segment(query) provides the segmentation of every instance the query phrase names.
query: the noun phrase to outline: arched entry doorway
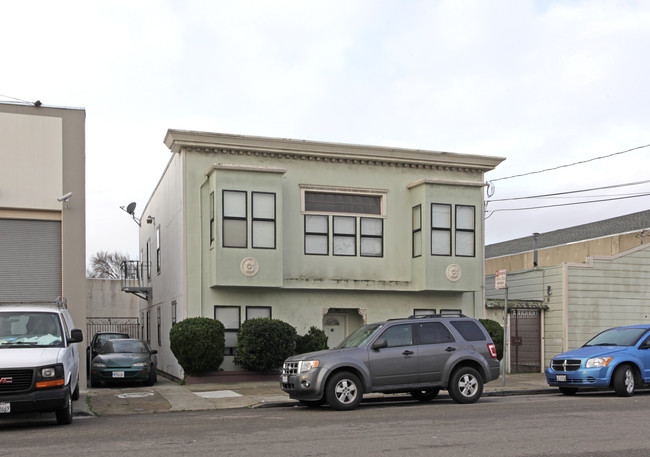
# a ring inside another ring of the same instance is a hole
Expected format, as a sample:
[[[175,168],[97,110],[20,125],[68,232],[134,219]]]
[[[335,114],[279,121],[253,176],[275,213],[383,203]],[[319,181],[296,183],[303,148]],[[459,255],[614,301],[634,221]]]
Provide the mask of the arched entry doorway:
[[[347,336],[365,324],[365,311],[357,308],[329,308],[324,310],[322,322],[322,328],[328,339],[328,347],[332,348],[336,346]]]

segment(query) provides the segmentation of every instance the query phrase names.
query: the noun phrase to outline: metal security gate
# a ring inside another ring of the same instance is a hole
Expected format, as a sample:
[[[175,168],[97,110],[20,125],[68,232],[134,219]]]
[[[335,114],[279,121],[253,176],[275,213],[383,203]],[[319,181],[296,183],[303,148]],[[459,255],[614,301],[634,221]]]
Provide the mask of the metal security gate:
[[[537,373],[541,372],[541,312],[539,309],[514,309],[510,315],[510,332],[511,336],[510,341],[510,373]]]
[[[87,332],[84,339],[88,344],[95,333],[110,331],[127,333],[132,338],[140,338],[140,325],[137,317],[94,317],[90,318],[87,318]]]

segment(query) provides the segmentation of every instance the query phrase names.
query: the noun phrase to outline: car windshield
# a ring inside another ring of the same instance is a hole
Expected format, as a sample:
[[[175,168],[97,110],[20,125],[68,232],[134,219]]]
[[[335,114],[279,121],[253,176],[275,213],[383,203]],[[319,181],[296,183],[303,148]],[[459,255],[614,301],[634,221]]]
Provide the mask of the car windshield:
[[[583,347],[597,346],[634,346],[647,331],[647,329],[641,328],[613,328],[605,331],[599,334],[586,343],[585,343]]]
[[[110,340],[104,344],[100,352],[101,354],[114,353],[150,353],[144,342],[137,340],[116,340]]]
[[[56,313],[40,312],[2,312],[0,315],[0,347],[21,347],[62,346],[63,342],[63,334],[60,321]]]
[[[367,343],[370,339],[377,331],[383,327],[383,324],[371,324],[360,328],[351,334],[340,343],[335,349],[350,348],[358,347],[362,346]]]

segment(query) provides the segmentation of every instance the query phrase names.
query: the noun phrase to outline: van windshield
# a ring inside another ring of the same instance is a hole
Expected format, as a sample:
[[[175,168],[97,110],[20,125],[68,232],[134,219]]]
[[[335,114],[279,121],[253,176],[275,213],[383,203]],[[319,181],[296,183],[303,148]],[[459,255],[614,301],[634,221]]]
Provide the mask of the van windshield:
[[[360,328],[351,334],[340,343],[335,349],[349,348],[360,347],[366,344],[377,331],[383,327],[383,324],[370,324]]]
[[[63,345],[63,334],[60,321],[56,313],[40,312],[0,312],[0,348],[11,347],[59,347]]]

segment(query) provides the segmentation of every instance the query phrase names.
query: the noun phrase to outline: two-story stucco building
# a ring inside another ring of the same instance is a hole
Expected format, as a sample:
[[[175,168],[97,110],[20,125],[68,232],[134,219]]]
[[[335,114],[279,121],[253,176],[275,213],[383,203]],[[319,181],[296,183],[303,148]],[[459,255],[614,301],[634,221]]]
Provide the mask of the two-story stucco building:
[[[159,352],[159,369],[179,378],[183,373],[169,349],[169,329],[185,317],[205,316],[220,320],[226,327],[226,354],[223,369],[235,369],[232,356],[241,322],[252,317],[270,317],[290,323],[303,335],[312,325],[325,330],[331,347],[364,323],[419,313],[458,311],[474,316],[483,317],[483,205],[484,173],[495,168],[503,158],[429,151],[170,130],[163,141],[174,154],[141,215],[140,242],[141,282],[125,284],[125,290],[138,293],[147,300],[140,303],[144,335]],[[135,265],[129,277],[137,278]]]

